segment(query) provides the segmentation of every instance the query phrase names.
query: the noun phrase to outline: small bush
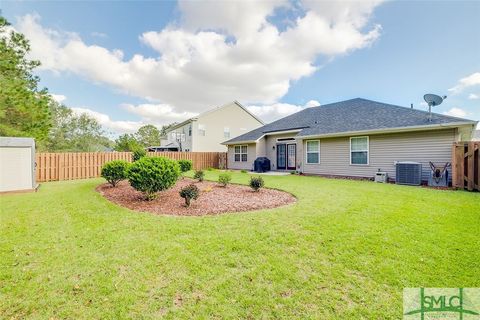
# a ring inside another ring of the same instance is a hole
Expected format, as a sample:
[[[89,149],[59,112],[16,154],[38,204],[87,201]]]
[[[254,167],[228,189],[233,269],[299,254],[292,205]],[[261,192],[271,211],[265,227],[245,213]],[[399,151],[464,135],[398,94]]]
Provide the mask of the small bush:
[[[195,200],[197,199],[200,193],[198,187],[193,184],[189,184],[191,185],[186,186],[181,189],[179,193],[181,197],[185,199],[185,206],[188,207],[190,206],[190,202],[192,199]]]
[[[204,171],[202,170],[196,170],[194,174],[194,179],[196,179],[200,182],[202,182],[204,179]]]
[[[242,168],[241,173],[247,173],[247,171],[243,169]]]
[[[261,176],[255,177],[252,176],[250,180],[249,185],[255,192],[257,192],[261,189],[260,188],[264,187],[264,181]]]
[[[178,163],[180,167],[181,172],[184,173],[191,170],[193,165],[191,160],[178,160]]]
[[[146,152],[144,149],[138,148],[133,151],[132,158],[133,162],[135,162],[146,156],[147,153]]]
[[[127,170],[129,166],[129,163],[123,160],[113,160],[115,161],[108,162],[103,165],[101,171],[101,176],[104,178],[114,187],[122,180],[127,179]]]
[[[130,183],[133,188],[144,193],[147,200],[151,200],[155,198],[157,192],[165,190],[173,186],[176,182],[180,175],[180,169],[177,162],[163,157],[144,157],[130,165],[127,175]]]
[[[226,187],[229,183],[231,180],[231,175],[228,173],[223,173],[219,175],[218,182],[224,187]]]

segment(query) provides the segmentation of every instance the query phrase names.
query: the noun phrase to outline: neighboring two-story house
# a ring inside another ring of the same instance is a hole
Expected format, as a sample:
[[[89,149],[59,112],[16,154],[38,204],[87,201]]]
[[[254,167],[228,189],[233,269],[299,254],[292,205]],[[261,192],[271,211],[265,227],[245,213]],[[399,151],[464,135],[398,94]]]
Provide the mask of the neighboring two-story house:
[[[171,151],[177,146],[179,151],[206,152],[227,152],[227,146],[220,144],[224,141],[239,136],[264,125],[263,121],[259,119],[238,102],[236,101],[210,110],[200,114],[197,116],[186,120],[174,126],[167,131],[166,139],[169,141],[161,145],[170,146]]]

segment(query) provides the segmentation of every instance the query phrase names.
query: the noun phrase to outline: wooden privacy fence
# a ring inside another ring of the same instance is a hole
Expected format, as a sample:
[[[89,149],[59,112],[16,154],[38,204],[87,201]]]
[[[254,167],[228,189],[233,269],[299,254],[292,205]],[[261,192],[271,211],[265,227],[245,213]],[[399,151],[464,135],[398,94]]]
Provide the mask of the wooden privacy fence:
[[[457,188],[466,189],[470,191],[476,190],[480,192],[480,141],[469,141],[467,142],[458,142],[453,145],[452,156],[452,186]]]
[[[117,160],[123,160],[131,162],[132,156],[132,152],[92,152],[88,153],[36,153],[36,181],[40,182],[66,180],[93,178],[100,176],[101,168],[106,162]],[[210,168],[226,168],[226,153],[216,152],[148,152],[148,156],[161,156],[176,160],[185,159],[192,160],[194,170]]]

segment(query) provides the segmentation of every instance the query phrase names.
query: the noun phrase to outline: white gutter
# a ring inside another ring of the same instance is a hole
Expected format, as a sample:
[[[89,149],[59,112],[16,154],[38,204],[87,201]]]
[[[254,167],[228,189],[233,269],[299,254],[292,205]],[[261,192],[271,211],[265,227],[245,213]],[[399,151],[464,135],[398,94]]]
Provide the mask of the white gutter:
[[[167,134],[174,130],[175,130],[189,123],[197,120],[197,117],[193,117],[193,118],[188,119],[170,128],[166,131]]]
[[[474,122],[459,122],[443,124],[438,124],[417,126],[401,127],[372,130],[349,131],[345,132],[312,135],[296,136],[299,138],[310,138],[333,137],[350,136],[364,134],[368,134],[393,133],[402,132],[417,131],[432,130],[446,128],[455,128],[460,126],[469,125],[475,126],[479,122],[472,121]]]
[[[265,136],[271,135],[275,135],[282,134],[299,132],[304,129],[296,129],[294,130],[276,131],[264,132],[264,134],[257,139],[255,140],[238,141],[230,142],[223,142],[220,144],[225,145],[234,145],[250,143],[256,143],[262,138]]]
[[[275,135],[280,134],[293,133],[302,131],[305,128],[300,128],[302,129],[296,129],[280,131],[263,131],[264,135]]]

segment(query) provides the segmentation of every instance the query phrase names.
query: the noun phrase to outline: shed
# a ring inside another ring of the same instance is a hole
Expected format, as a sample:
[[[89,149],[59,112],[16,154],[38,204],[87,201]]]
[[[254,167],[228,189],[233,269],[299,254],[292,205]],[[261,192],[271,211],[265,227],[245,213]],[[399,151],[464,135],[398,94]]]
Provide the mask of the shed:
[[[6,192],[27,191],[34,191],[37,186],[35,178],[35,142],[33,138],[7,137],[0,137],[0,193]]]

